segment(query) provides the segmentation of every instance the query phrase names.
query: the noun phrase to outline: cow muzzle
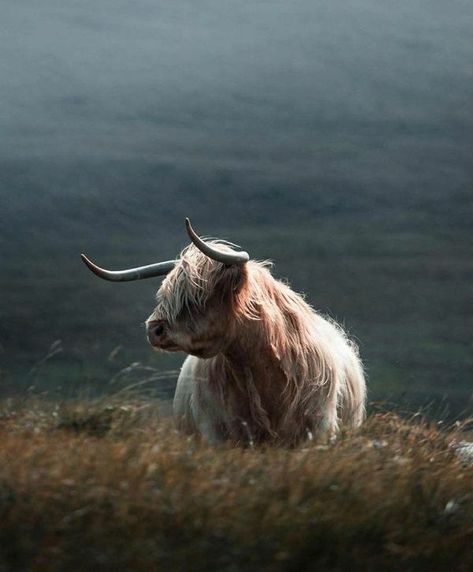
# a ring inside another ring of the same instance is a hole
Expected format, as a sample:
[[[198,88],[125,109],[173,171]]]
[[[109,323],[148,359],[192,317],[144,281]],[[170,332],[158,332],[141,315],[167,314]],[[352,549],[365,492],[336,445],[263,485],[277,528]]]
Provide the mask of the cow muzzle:
[[[147,330],[147,335],[149,343],[154,346],[159,346],[161,341],[163,341],[166,330],[166,320],[153,320],[146,323]]]
[[[148,341],[153,347],[167,351],[179,351],[180,348],[169,339],[168,334],[168,323],[164,320],[151,320],[146,323]]]

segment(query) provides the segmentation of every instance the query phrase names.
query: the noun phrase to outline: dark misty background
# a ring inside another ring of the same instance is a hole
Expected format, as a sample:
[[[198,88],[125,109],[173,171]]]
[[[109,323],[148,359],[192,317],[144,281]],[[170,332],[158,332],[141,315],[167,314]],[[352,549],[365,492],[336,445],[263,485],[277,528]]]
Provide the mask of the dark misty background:
[[[368,372],[371,398],[417,405],[442,400],[455,412],[471,408],[472,389],[473,3],[469,0],[354,0],[246,1],[0,0],[0,113],[1,287],[0,348],[2,392],[55,390],[67,396],[86,389],[109,390],[119,370],[136,361],[163,373],[154,385],[169,391],[181,358],[154,354],[146,344],[142,323],[152,310],[158,280],[116,285],[98,280],[82,265],[78,254],[84,250],[101,265],[120,268],[171,258],[187,244],[183,218],[190,215],[198,232],[238,242],[255,257],[275,260],[275,275],[288,279],[316,308],[342,322],[358,342]]]

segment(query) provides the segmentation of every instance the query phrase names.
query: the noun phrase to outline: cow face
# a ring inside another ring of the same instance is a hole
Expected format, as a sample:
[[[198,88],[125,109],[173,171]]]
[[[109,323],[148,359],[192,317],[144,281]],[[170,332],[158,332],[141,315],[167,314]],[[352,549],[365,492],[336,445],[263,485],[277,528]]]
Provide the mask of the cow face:
[[[181,259],[173,270],[166,277],[157,293],[157,305],[146,323],[148,340],[155,349],[166,351],[182,351],[203,358],[210,358],[225,350],[234,337],[235,327],[233,318],[235,304],[245,279],[244,266],[236,265],[228,267],[207,257],[192,245],[183,254]]]

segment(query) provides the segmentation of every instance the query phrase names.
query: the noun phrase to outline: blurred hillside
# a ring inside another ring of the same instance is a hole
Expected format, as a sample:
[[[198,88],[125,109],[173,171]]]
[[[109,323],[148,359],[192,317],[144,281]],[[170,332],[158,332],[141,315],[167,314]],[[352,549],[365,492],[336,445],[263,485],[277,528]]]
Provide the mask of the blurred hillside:
[[[466,1],[414,3],[360,0],[348,6],[342,2],[200,2],[86,2],[66,4],[58,0],[28,1],[2,6],[0,132],[0,249],[1,253],[0,356],[4,391],[61,386],[67,394],[87,384],[104,385],[119,369],[136,360],[162,369],[176,368],[180,359],[154,356],[145,343],[142,323],[151,311],[159,280],[125,285],[102,283],[87,272],[77,255],[83,250],[104,266],[119,268],[171,257],[187,244],[183,217],[190,216],[199,232],[238,242],[255,257],[275,260],[275,275],[287,278],[315,307],[343,322],[359,343],[370,379],[371,397],[422,403],[445,396],[455,410],[466,408],[472,392],[472,239],[473,207],[471,35],[473,31],[473,6]],[[55,340],[62,340],[62,351],[31,372]]]

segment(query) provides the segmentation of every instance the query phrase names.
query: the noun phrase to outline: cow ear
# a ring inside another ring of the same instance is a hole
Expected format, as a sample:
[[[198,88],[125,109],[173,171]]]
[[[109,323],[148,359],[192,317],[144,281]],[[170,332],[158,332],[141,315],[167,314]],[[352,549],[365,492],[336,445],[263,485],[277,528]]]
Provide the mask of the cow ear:
[[[246,265],[231,265],[223,268],[221,275],[218,282],[218,287],[222,294],[222,298],[229,300],[230,299],[235,297],[242,289],[247,279],[247,272]]]

